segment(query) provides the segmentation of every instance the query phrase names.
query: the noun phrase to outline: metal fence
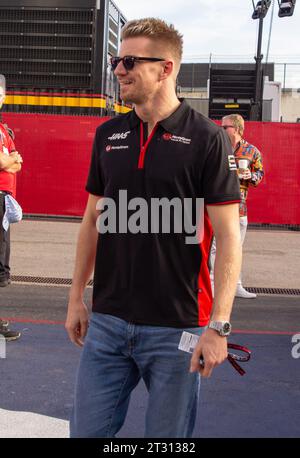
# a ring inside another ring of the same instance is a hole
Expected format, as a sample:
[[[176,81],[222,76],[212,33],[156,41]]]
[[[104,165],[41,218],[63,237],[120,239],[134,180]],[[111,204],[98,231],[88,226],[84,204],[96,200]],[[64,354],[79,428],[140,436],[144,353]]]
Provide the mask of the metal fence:
[[[289,88],[293,89],[300,88],[300,62],[298,63],[275,63],[275,81],[280,81],[283,89]]]
[[[269,74],[270,66],[274,65],[274,81],[277,81],[281,83],[283,89],[300,89],[300,56],[295,56],[294,60],[289,62],[283,62],[283,60],[279,60],[280,55],[273,59],[269,59],[268,63],[262,62],[263,66],[267,65],[267,69],[265,66],[266,73]],[[221,55],[214,55],[201,56],[185,56],[182,63],[198,64],[200,63],[209,65],[214,64],[233,64],[236,66],[245,66],[245,64],[255,64],[254,57],[249,55],[242,56],[238,55],[227,56]],[[200,88],[191,87],[189,92],[196,92],[194,91]],[[195,83],[197,80],[197,69],[195,66]],[[202,86],[206,88],[206,85]]]

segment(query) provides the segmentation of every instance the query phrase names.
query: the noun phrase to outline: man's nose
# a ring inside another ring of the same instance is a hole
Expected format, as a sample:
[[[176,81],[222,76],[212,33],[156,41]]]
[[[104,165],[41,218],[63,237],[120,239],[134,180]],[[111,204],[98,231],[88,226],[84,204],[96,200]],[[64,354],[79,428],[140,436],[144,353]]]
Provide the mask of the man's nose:
[[[125,67],[122,60],[121,59],[114,71],[114,73],[116,76],[121,75],[127,74],[128,72],[128,71]]]

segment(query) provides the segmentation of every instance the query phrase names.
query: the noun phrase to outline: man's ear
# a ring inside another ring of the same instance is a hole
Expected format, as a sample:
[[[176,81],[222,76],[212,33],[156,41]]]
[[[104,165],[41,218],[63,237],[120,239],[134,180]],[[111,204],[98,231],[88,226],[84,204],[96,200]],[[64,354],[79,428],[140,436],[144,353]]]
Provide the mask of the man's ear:
[[[170,61],[165,61],[162,67],[161,78],[163,80],[169,77],[172,73],[174,69],[174,62]]]

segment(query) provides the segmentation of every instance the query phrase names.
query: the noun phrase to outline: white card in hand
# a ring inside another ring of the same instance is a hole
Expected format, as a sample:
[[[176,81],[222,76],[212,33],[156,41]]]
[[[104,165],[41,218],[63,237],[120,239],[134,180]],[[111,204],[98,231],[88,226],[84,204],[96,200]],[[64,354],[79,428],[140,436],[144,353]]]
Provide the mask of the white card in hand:
[[[199,336],[185,331],[182,334],[179,344],[178,349],[186,352],[193,353],[194,349],[196,346],[198,342],[199,338]]]

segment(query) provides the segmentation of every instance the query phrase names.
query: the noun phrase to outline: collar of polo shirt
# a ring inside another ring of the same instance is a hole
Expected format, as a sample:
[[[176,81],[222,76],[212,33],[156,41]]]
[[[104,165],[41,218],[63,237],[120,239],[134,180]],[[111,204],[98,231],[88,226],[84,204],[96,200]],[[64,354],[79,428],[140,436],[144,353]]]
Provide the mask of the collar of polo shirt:
[[[182,123],[190,109],[188,103],[183,99],[179,99],[181,103],[179,107],[167,118],[158,123],[163,127],[165,131],[169,132],[175,135],[182,135]],[[130,115],[129,123],[132,130],[134,128],[141,122],[141,120],[133,109]]]

